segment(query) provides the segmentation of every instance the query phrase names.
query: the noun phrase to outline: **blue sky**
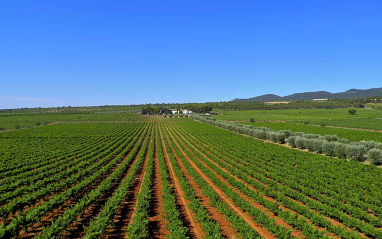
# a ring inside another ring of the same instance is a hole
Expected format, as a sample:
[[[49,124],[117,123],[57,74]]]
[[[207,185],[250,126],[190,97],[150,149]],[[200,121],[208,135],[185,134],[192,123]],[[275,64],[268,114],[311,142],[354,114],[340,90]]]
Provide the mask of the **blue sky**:
[[[227,101],[237,98],[246,98],[269,93],[286,95],[297,92],[325,90],[332,92],[340,92],[352,88],[364,89],[382,86],[382,1],[322,0],[304,0],[202,1],[179,1],[53,0],[1,0],[0,8],[0,108],[48,106],[64,106],[188,102]]]

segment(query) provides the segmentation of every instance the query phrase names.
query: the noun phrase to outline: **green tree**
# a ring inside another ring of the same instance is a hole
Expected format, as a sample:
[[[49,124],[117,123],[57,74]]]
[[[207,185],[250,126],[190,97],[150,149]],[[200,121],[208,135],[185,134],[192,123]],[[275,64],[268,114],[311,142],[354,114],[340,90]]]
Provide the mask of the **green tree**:
[[[349,109],[348,112],[349,114],[354,115],[356,114],[356,110],[354,109]]]

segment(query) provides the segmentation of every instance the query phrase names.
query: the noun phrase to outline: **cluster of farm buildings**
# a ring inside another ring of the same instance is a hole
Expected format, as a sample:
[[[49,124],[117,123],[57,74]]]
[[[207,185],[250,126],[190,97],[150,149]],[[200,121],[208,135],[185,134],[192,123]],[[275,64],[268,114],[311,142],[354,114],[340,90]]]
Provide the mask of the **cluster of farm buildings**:
[[[172,114],[181,114],[179,113],[184,114],[188,114],[186,115],[192,114],[192,111],[191,110],[183,109],[184,110],[179,110],[171,109]]]

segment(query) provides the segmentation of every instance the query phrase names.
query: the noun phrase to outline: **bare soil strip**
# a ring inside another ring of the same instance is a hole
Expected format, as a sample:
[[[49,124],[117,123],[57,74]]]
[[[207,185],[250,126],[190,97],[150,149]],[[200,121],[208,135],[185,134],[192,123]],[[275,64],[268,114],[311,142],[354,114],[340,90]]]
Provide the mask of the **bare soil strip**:
[[[58,191],[51,194],[46,195],[42,198],[35,202],[31,205],[25,205],[23,208],[23,209],[13,213],[9,213],[7,217],[4,219],[0,219],[0,223],[3,224],[9,224],[11,220],[18,216],[16,215],[24,211],[26,212],[42,204],[43,202],[51,200],[49,199],[53,197],[54,197],[72,187],[75,186],[76,182],[72,184],[68,185],[66,189],[62,189]],[[116,154],[108,160],[101,164],[98,168],[98,169],[104,167],[106,165],[111,161],[118,155]],[[94,163],[94,164],[105,158],[106,156],[102,158],[98,158]],[[91,173],[94,173],[97,169],[96,169]],[[8,204],[5,204],[1,206],[5,206]],[[121,144],[119,144],[116,148],[120,145]],[[127,154],[126,158],[128,156]],[[66,179],[61,179],[64,180]],[[21,197],[23,196],[18,196]]]
[[[229,223],[223,214],[214,207],[211,206],[211,203],[209,198],[205,196],[202,192],[202,190],[199,186],[194,180],[188,173],[184,165],[179,158],[179,157],[175,151],[172,146],[170,146],[171,150],[177,161],[177,162],[180,167],[182,172],[196,193],[197,198],[201,199],[200,200],[200,201],[209,213],[210,218],[219,224],[220,228],[221,228],[222,234],[225,238],[236,238],[237,234],[233,228],[231,227],[231,223]]]
[[[233,177],[238,181],[244,184],[250,189],[258,192],[258,189],[249,184],[240,178],[231,173],[226,169],[220,165],[216,162],[212,160],[206,155],[194,146],[195,142],[192,143],[186,139],[183,135],[179,134],[179,135],[182,139],[181,143],[182,142],[188,142],[189,145],[196,151],[202,155],[212,163],[219,167],[221,170]],[[280,208],[293,214],[297,214],[297,215],[305,220],[316,228],[321,231],[326,229],[319,226],[317,226],[312,223],[308,219],[291,209],[280,204]],[[213,149],[212,149],[207,146],[202,142],[198,141],[198,146],[202,148],[206,151],[210,153],[212,152],[209,150],[213,150],[216,154],[217,152]],[[263,193],[259,192],[263,197],[264,198],[275,203],[279,203],[276,200],[263,194]],[[329,236],[334,238],[338,238],[335,234],[331,233],[330,232]],[[297,236],[299,231],[295,230],[292,235]],[[254,180],[255,180],[260,183],[261,183],[261,182],[254,178],[249,175],[246,175],[249,177]],[[193,135],[189,134],[187,135],[197,140]],[[262,184],[266,187],[268,185]],[[232,165],[226,162],[228,164],[232,166],[234,165]],[[292,200],[296,202],[295,200],[290,198]],[[332,225],[335,225],[339,222],[335,222],[337,223]],[[288,224],[287,227],[291,227]],[[203,165],[205,165],[202,161]],[[205,166],[209,168],[211,167]],[[309,211],[313,211],[312,209]],[[274,213],[269,212],[272,214]],[[300,203],[302,202],[297,202]],[[269,209],[264,209],[267,210]]]
[[[179,146],[174,139],[172,135],[170,135],[179,149],[182,154],[189,162],[199,174],[215,191],[220,197],[223,200],[241,217],[242,217],[244,221],[262,236],[266,238],[276,238],[275,236],[260,225],[257,225],[259,224],[253,222],[252,217],[250,216],[235,205],[235,204],[230,198],[226,196],[224,192],[222,191],[205,175],[203,173],[195,164],[185,153]]]
[[[345,228],[350,231],[354,231],[352,230],[354,229],[346,227],[345,225],[338,221],[334,219],[324,215],[312,209],[310,209],[311,213],[313,211],[321,215],[327,220],[331,222],[334,226],[339,226]],[[293,148],[288,145],[282,145],[266,140],[262,140],[254,138],[256,140],[262,141],[268,143],[277,144],[275,145],[287,147],[292,149],[296,149],[297,148]],[[264,188],[268,186],[250,175],[246,175],[256,181],[263,184]],[[296,199],[291,198],[288,196],[289,199],[293,201],[302,205],[306,205],[302,202],[294,200]],[[268,178],[267,179],[275,181],[278,185],[285,187],[286,186],[282,184],[271,178],[266,177]],[[216,154],[216,150],[209,147],[205,145],[205,149],[213,150]],[[315,201],[319,203],[322,203],[308,196],[305,196],[310,200]],[[316,153],[305,150],[298,149],[298,150],[314,154],[316,154]],[[361,237],[369,238],[364,235],[364,233],[360,233]],[[229,163],[229,162],[225,162],[228,164],[233,167],[235,167],[235,166]],[[247,135],[239,134],[243,136],[253,138]],[[240,165],[244,167],[245,167],[245,165],[238,163]],[[333,232],[332,234],[331,232],[330,236],[334,236]],[[345,214],[351,218],[351,216],[345,213]],[[291,190],[295,191],[294,189],[290,188]],[[322,228],[318,227],[316,228],[320,229]],[[194,136],[191,137],[195,138]],[[212,160],[209,161],[213,162]],[[223,167],[222,170],[224,170]],[[227,171],[226,171],[226,172],[230,173]]]
[[[213,163],[231,176],[235,178],[237,180],[243,183],[247,186],[252,190],[257,191],[253,186],[249,185],[242,180],[237,177],[229,172],[229,171],[220,166],[215,162],[202,153],[191,144],[182,136],[182,140],[179,139],[179,137],[175,136],[183,145],[187,150],[189,152],[206,168],[207,168],[217,177],[228,186],[240,194],[243,199],[249,202],[256,208],[261,210],[267,214],[271,219],[276,219],[275,224],[278,225],[284,226],[284,227],[289,229],[293,229],[293,227],[291,226],[282,219],[278,217],[272,212],[267,208],[262,205],[254,200],[243,193],[238,189],[234,187],[224,178],[218,174],[197,156],[182,142],[184,141],[188,142],[191,146],[194,149],[200,153],[208,160]],[[302,237],[301,233],[299,230],[295,230],[291,233],[293,237]],[[284,207],[283,209],[291,211],[293,211]],[[180,150],[181,150],[177,142],[176,144]],[[268,199],[270,198],[268,197],[264,197]],[[271,199],[274,201],[276,200]]]
[[[164,216],[166,216],[164,212],[162,194],[162,182],[160,174],[159,161],[158,154],[157,139],[155,142],[155,149],[154,168],[154,172],[152,178],[153,185],[152,188],[152,197],[150,203],[149,210],[148,215],[149,213],[149,229],[148,227],[149,234],[149,238],[162,239],[166,238],[170,234],[168,230],[166,229],[167,221]],[[156,130],[156,138],[158,137],[157,128]]]
[[[140,191],[143,180],[145,173],[145,169],[147,165],[149,157],[149,146],[152,140],[152,136],[150,136],[150,140],[146,149],[145,158],[144,164],[139,168],[137,173],[128,192],[124,201],[121,206],[117,211],[113,219],[113,225],[106,230],[106,234],[101,236],[104,238],[115,239],[122,238],[126,238],[126,230],[134,214],[135,210],[134,206],[135,206],[137,200],[137,196]],[[139,152],[136,154],[139,155]],[[128,173],[126,176],[127,177]]]
[[[122,163],[131,153],[131,151],[122,158],[117,164],[112,167],[113,168],[95,182],[94,182],[92,186],[82,191],[74,197],[60,205],[58,208],[54,209],[47,214],[42,217],[39,222],[32,224],[32,226],[28,227],[26,231],[21,230],[19,233],[19,238],[32,238],[38,233],[42,232],[43,228],[51,225],[51,222],[56,219],[63,214],[66,209],[74,205],[86,194],[92,190],[96,188],[118,168]],[[89,223],[89,220],[93,218],[91,212],[101,205],[104,205],[97,202],[92,205],[84,212],[84,216],[78,218],[78,221],[69,226],[63,233],[65,238],[67,234],[71,238],[75,238],[75,235],[79,234],[79,232],[83,230],[83,226],[82,228],[83,223]],[[134,162],[131,162],[128,169],[123,177],[130,171],[131,166]],[[139,140],[142,136],[136,140],[134,147]],[[117,185],[113,185],[112,188],[115,189]],[[120,181],[115,183],[119,185]],[[84,220],[84,218],[88,218],[88,220]],[[73,233],[73,236],[70,235]],[[49,198],[46,199],[49,200]]]
[[[202,230],[200,225],[196,222],[194,214],[190,210],[187,205],[189,203],[187,199],[185,198],[183,190],[181,188],[178,178],[177,178],[170,162],[169,159],[168,153],[166,149],[161,130],[160,132],[160,136],[163,149],[164,157],[165,155],[166,164],[169,170],[169,175],[172,182],[172,184],[175,190],[174,191],[177,201],[180,206],[179,210],[183,216],[184,220],[185,218],[186,225],[189,229],[188,233],[191,239],[192,238],[201,238],[205,236],[203,231]]]
[[[82,238],[85,234],[84,228],[89,226],[91,221],[98,215],[104,205],[117,189],[123,181],[130,173],[132,166],[137,161],[137,157],[140,151],[148,149],[140,148],[138,152],[135,155],[135,157],[129,165],[128,168],[118,182],[113,183],[112,187],[107,193],[102,195],[100,199],[95,202],[86,209],[81,216],[78,217],[79,220],[70,225],[63,233],[63,238]],[[141,171],[138,171],[138,175],[139,173]],[[150,136],[145,136],[148,137]]]

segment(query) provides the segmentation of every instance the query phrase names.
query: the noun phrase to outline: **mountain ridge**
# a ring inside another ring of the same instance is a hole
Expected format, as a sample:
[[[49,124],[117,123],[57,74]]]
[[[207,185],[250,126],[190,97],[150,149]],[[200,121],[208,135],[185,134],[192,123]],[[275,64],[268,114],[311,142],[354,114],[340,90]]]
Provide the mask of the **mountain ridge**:
[[[249,98],[245,99],[237,98],[232,101],[237,102],[261,102],[284,101],[308,100],[319,99],[327,99],[344,98],[342,99],[351,98],[360,98],[378,96],[382,96],[382,86],[381,88],[359,89],[352,88],[346,91],[337,93],[333,93],[326,91],[318,91],[310,92],[296,93],[282,97],[274,94],[267,94]]]

